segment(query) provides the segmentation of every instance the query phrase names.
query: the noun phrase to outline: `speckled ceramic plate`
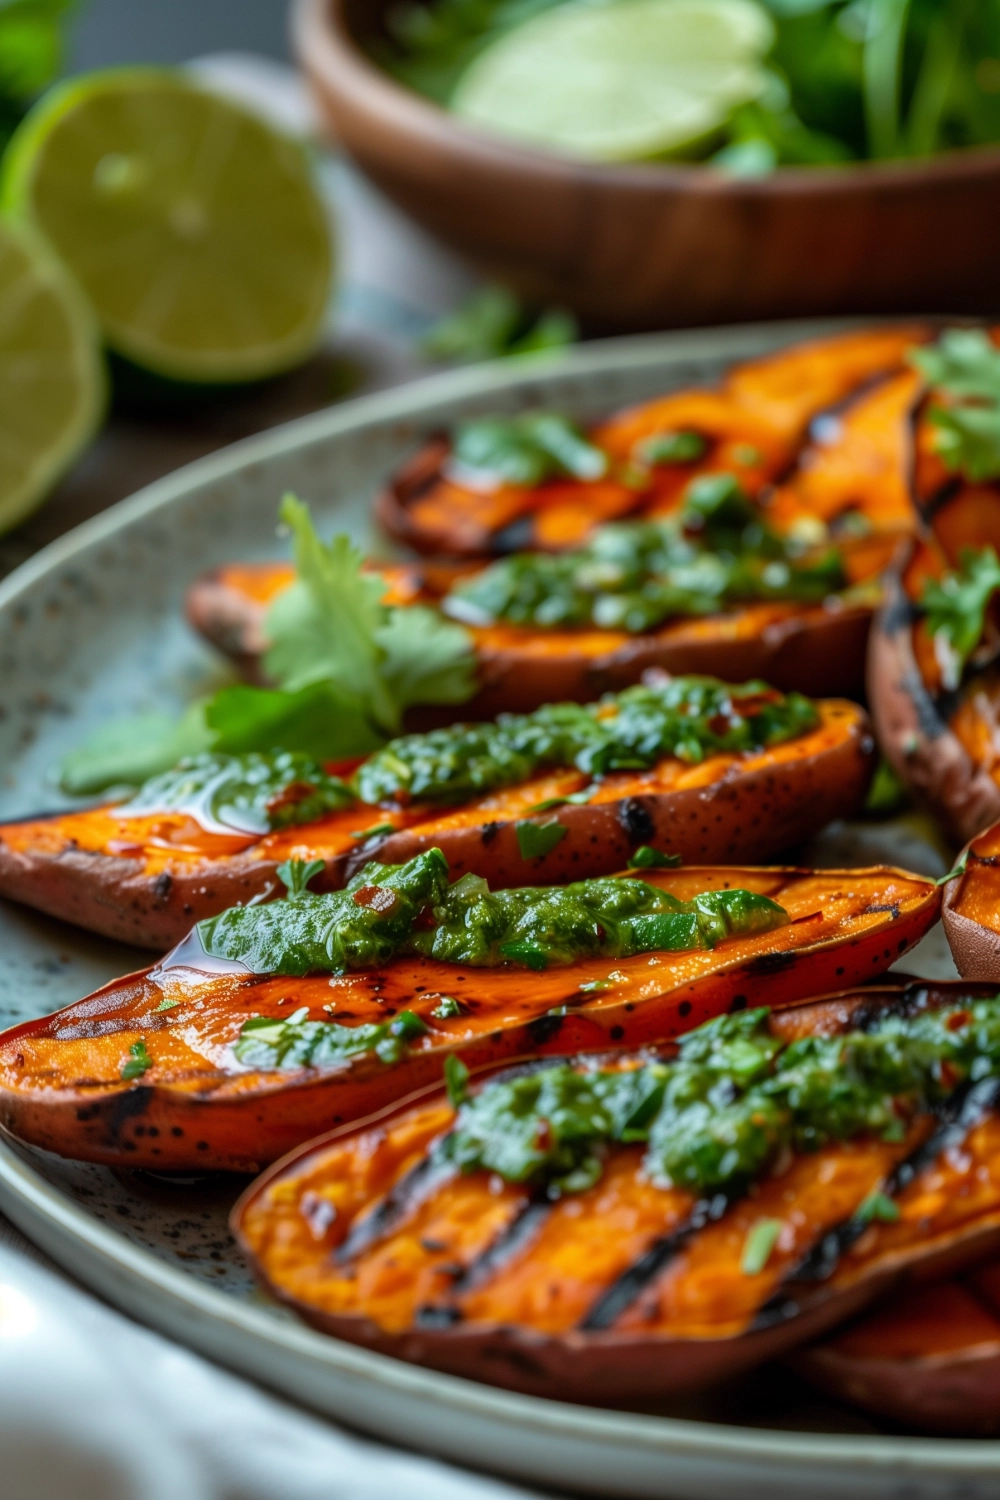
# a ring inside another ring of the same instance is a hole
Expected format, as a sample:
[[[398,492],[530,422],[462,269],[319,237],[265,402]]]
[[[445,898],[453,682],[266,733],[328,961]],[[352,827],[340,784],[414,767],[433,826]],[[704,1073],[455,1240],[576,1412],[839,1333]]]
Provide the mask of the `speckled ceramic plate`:
[[[226,1230],[227,1209],[242,1184],[228,1178],[172,1183],[63,1161],[0,1141],[0,1208],[57,1261],[128,1312],[227,1364],[368,1432],[539,1484],[620,1495],[787,1500],[857,1497],[984,1500],[1000,1493],[1000,1443],[886,1437],[847,1411],[814,1401],[779,1370],[768,1370],[682,1409],[643,1414],[581,1408],[521,1397],[415,1368],[318,1335],[257,1296]],[[277,497],[290,487],[312,502],[321,527],[346,526],[366,542],[368,503],[386,474],[426,431],[457,415],[545,402],[586,416],[673,386],[714,378],[726,364],[819,329],[790,325],[638,339],[583,348],[555,361],[520,362],[450,374],[352,403],[273,431],[181,470],[55,543],[0,586],[0,816],[60,805],[49,774],[59,755],[105,718],[182,702],[220,669],[180,618],[183,592],[195,573],[230,559],[273,554]],[[5,1025],[51,1010],[148,959],[16,907],[0,904],[0,1020]],[[896,830],[913,863],[940,870],[939,857],[916,828]],[[924,972],[948,972],[946,958],[932,941],[924,947]],[[869,829],[863,863],[881,856]],[[826,849],[844,856],[843,830]]]

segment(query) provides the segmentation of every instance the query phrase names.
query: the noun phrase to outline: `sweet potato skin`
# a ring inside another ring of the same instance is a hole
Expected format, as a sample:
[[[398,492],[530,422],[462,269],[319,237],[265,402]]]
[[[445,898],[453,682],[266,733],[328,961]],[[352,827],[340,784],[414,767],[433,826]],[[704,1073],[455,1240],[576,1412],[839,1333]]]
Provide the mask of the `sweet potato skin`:
[[[723,867],[647,872],[652,881],[684,899],[702,890],[743,886],[780,901],[793,921],[769,933],[729,940],[713,950],[585,961],[537,974],[520,969],[468,970],[427,959],[401,959],[381,971],[297,980],[193,971],[183,946],[162,968],[128,976],[54,1015],[13,1028],[0,1037],[0,1124],[21,1139],[74,1158],[160,1170],[226,1169],[251,1172],[340,1121],[361,1118],[440,1086],[444,1059],[453,1052],[477,1072],[532,1056],[611,1051],[660,1043],[728,1009],[764,1003],[780,1008],[838,984],[859,984],[880,974],[923,936],[938,915],[939,893],[931,882],[894,870],[824,872]],[[314,1018],[377,1023],[405,1008],[418,1011],[432,1031],[392,1067],[365,1053],[338,1068],[254,1072],[236,1065],[229,1052],[245,1019],[260,1014],[283,1016],[304,1004]],[[156,1065],[140,1079],[123,1081],[120,1074],[132,1044],[143,1038]],[[441,994],[461,997],[462,1014],[442,1021],[432,1013]],[[164,997],[178,1002],[163,1011]]]
[[[607,778],[591,803],[532,814],[531,806],[579,790],[587,781],[579,772],[556,773],[449,813],[401,816],[363,807],[259,840],[234,839],[230,851],[202,859],[195,829],[190,853],[174,852],[150,831],[156,819],[144,819],[134,845],[114,826],[113,809],[0,825],[0,893],[109,937],[161,951],[179,941],[194,923],[238,902],[281,892],[276,867],[287,857],[323,858],[325,868],[314,889],[337,889],[366,861],[400,862],[433,845],[443,848],[455,876],[473,871],[499,885],[556,883],[619,869],[638,845],[651,843],[690,862],[709,863],[772,858],[808,837],[832,818],[850,815],[862,802],[872,773],[874,745],[865,712],[853,704],[827,700],[820,704],[821,724],[814,732],[758,755],[715,757],[687,771],[675,760],[640,776],[625,772]],[[547,855],[525,860],[519,851],[518,825],[529,819],[560,822],[567,832]],[[375,841],[359,841],[351,832],[387,821],[411,825]]]
[[[795,1371],[827,1393],[877,1416],[915,1431],[949,1435],[994,1436],[1000,1431],[1000,1324],[996,1299],[998,1268],[995,1263],[962,1278],[905,1290],[883,1307],[835,1337],[798,1352],[790,1359]]]
[[[385,1267],[395,1266],[396,1300],[378,1260],[356,1251],[350,1298],[337,1292],[337,1279],[353,1273],[339,1270],[336,1249],[349,1229],[309,1219],[305,1201],[334,1171],[350,1222],[398,1176],[380,1178],[377,1162],[383,1144],[407,1151],[406,1164],[418,1161],[425,1147],[418,1137],[421,1119],[426,1140],[448,1128],[448,1109],[429,1101],[422,1109],[376,1124],[373,1130],[340,1130],[289,1155],[249,1188],[232,1212],[233,1231],[267,1290],[320,1330],[409,1361],[532,1394],[604,1405],[626,1405],[690,1391],[788,1350],[855,1315],[895,1287],[971,1263],[1000,1245],[1000,1173],[994,1164],[1000,1126],[994,1114],[970,1130],[964,1149],[980,1164],[978,1200],[970,1209],[954,1204],[952,1192],[966,1170],[942,1156],[900,1193],[901,1219],[894,1225],[874,1224],[839,1260],[830,1276],[794,1293],[795,1309],[761,1316],[782,1277],[810,1245],[852,1210],[908,1148],[860,1145],[852,1148],[824,1148],[817,1158],[798,1158],[785,1176],[760,1183],[757,1196],[732,1206],[666,1262],[658,1294],[656,1281],[610,1328],[594,1330],[554,1312],[542,1292],[550,1277],[561,1277],[571,1298],[575,1279],[586,1277],[592,1239],[584,1240],[575,1265],[568,1246],[534,1273],[537,1298],[520,1304],[532,1311],[523,1320],[477,1314],[476,1307],[489,1307],[489,1291],[456,1293],[469,1310],[461,1321],[423,1325],[407,1312],[402,1289],[422,1268],[405,1257],[409,1241],[391,1225]],[[781,1250],[782,1261],[759,1286],[738,1268],[738,1247],[747,1227],[772,1210],[801,1202],[812,1207],[808,1228],[792,1213],[803,1239]],[[425,1248],[452,1256],[445,1184],[413,1228],[427,1224],[435,1237]],[[613,1213],[614,1156],[606,1169],[608,1187],[587,1190],[577,1210],[585,1219]],[[423,1275],[414,1299],[445,1295],[448,1283]],[[364,1183],[351,1167],[353,1142],[363,1142]],[[850,1018],[859,997],[837,996],[829,1003]],[[609,1220],[605,1238],[627,1237],[626,1220]],[[813,1003],[810,1020],[822,1022],[823,1002]],[[366,1312],[372,1301],[383,1309],[377,1318]],[[814,1197],[802,1197],[812,1172]],[[670,1291],[670,1276],[681,1277],[679,1290]],[[502,1281],[506,1268],[486,1273]],[[821,1177],[829,1196],[815,1190]]]
[[[962,871],[945,885],[942,909],[942,922],[955,962],[963,978],[1000,984],[1000,842],[1000,822],[971,841],[963,851],[956,868]]]
[[[884,754],[903,781],[943,822],[956,842],[963,844],[1000,818],[1000,785],[983,765],[977,764],[948,721],[944,719],[921,670],[914,646],[914,630],[911,601],[903,580],[912,564],[919,563],[914,544],[907,543],[884,581],[884,599],[872,625],[867,664],[868,694],[876,736]]]

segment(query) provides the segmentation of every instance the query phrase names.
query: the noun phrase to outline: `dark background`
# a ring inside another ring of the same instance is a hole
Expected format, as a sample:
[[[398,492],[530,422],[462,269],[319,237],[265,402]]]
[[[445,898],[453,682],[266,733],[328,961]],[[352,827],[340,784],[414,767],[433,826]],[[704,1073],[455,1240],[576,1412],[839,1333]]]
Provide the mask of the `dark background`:
[[[124,63],[174,63],[214,51],[251,51],[287,59],[287,0],[79,0],[79,15],[72,27],[67,69],[71,72]]]

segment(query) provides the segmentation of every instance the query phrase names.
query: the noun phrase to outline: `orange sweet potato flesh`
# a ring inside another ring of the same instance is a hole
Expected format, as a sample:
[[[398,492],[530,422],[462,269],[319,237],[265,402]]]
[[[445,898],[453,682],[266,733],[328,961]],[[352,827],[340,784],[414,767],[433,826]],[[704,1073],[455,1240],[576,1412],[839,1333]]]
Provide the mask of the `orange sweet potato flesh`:
[[[957,843],[963,844],[1000,818],[1000,674],[993,668],[976,674],[956,695],[943,693],[941,670],[924,620],[914,620],[911,607],[922,595],[924,583],[957,566],[963,549],[992,546],[1000,550],[1000,489],[961,484],[938,502],[921,537],[904,546],[897,563],[886,577],[884,600],[872,628],[867,666],[868,694],[879,745],[903,781],[940,818]]]
[[[795,1282],[793,1274],[803,1257],[852,1215],[898,1164],[932,1137],[933,1120],[918,1116],[900,1144],[864,1139],[799,1156],[701,1227],[673,1241],[695,1206],[689,1193],[655,1186],[641,1169],[642,1146],[612,1146],[596,1186],[550,1203],[485,1173],[411,1175],[455,1116],[439,1097],[387,1119],[336,1132],[295,1152],[251,1187],[233,1211],[233,1229],[267,1290],[323,1331],[405,1359],[530,1393],[606,1405],[629,1405],[690,1391],[802,1343],[852,1315],[900,1282],[968,1263],[1000,1245],[1000,1119],[989,1113],[972,1123],[959,1148],[934,1152],[895,1196],[900,1218],[894,1223],[875,1222],[841,1251],[826,1279]],[[774,1018],[778,1029],[839,1031],[872,996],[841,996]],[[741,1266],[748,1234],[761,1219],[779,1219],[780,1235],[762,1271],[750,1275]],[[633,1277],[632,1296],[595,1324],[593,1308],[627,1272]],[[345,1241],[365,1212],[387,1202],[377,1232]]]
[[[182,946],[163,966],[126,977],[51,1016],[13,1028],[0,1038],[0,1124],[26,1142],[81,1159],[166,1170],[201,1168],[254,1170],[337,1123],[358,1119],[440,1086],[445,1058],[456,1054],[475,1072],[530,1056],[600,1051],[659,1043],[724,1011],[755,1004],[788,1005],[818,992],[876,977],[924,934],[938,915],[939,894],[931,882],[890,869],[838,872],[720,867],[648,873],[652,882],[686,900],[699,891],[738,887],[766,894],[786,908],[792,923],[769,933],[727,940],[711,951],[647,954],[619,960],[591,959],[537,973],[514,967],[475,969],[404,956],[381,970],[297,979],[252,976],[229,968],[206,974],[204,954]],[[235,1063],[231,1049],[250,1016],[285,1016],[308,1006],[311,1019],[349,1025],[382,1022],[405,1008],[419,1014],[431,1030],[391,1067],[368,1053],[336,1067],[254,1071]],[[140,1038],[153,1061],[140,1080],[122,1081],[121,1070]],[[459,999],[463,1013],[443,1021],[432,1014],[443,995]]]
[[[541,804],[580,791],[590,780],[577,770],[557,770],[454,808],[356,806],[318,821],[263,836],[209,833],[183,810],[125,818],[113,805],[0,825],[0,893],[106,936],[162,951],[180,940],[193,923],[235,904],[278,892],[277,866],[289,858],[325,861],[313,889],[338,889],[368,859],[399,863],[432,846],[443,849],[455,878],[469,872],[486,877],[494,887],[558,883],[621,869],[637,846],[648,843],[689,863],[762,861],[792,849],[836,817],[848,816],[861,805],[870,779],[875,748],[865,712],[854,704],[827,699],[819,704],[820,724],[810,733],[758,753],[712,755],[694,767],[671,756],[647,772],[619,772],[603,778],[589,803],[533,812]],[[557,819],[567,831],[548,854],[527,859],[520,852],[517,825],[529,819],[544,823]],[[358,839],[358,833],[388,823],[398,831],[373,840]]]
[[[479,557],[531,547],[554,550],[578,546],[595,524],[629,515],[660,514],[675,507],[687,482],[701,473],[735,472],[751,495],[783,476],[792,466],[813,417],[844,402],[870,382],[902,371],[907,350],[928,337],[925,328],[902,325],[859,331],[795,345],[732,369],[716,390],[689,389],[649,401],[594,426],[590,435],[613,459],[608,477],[592,483],[553,480],[531,489],[505,485],[486,493],[466,488],[447,475],[448,441],[436,437],[406,465],[377,501],[376,515],[390,535],[422,552]],[[623,469],[641,440],[670,431],[696,431],[707,441],[706,453],[696,463],[657,465],[642,485]]]

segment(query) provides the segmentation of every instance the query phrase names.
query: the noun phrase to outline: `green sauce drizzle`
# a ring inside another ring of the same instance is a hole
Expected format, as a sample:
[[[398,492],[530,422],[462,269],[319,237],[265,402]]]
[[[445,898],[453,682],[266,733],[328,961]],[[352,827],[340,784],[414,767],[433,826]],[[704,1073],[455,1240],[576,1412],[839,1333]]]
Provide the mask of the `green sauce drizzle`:
[[[527,715],[502,715],[494,722],[462,725],[399,738],[368,758],[356,772],[352,783],[364,802],[424,800],[457,803],[527,779],[545,767],[574,767],[595,778],[617,770],[646,770],[669,755],[695,764],[714,751],[746,752],[793,739],[815,728],[820,719],[812,702],[798,693],[782,694],[758,681],[734,687],[712,678],[691,676],[646,683],[587,705],[549,704]]]
[[[563,1063],[525,1076],[488,1083],[474,1097],[462,1097],[454,1129],[435,1149],[464,1171],[489,1170],[512,1182],[529,1182],[553,1194],[585,1188],[600,1178],[604,1152],[611,1143],[646,1142],[645,1168],[657,1182],[703,1194],[741,1192],[768,1171],[785,1151],[813,1152],[826,1144],[866,1136],[901,1142],[909,1118],[944,1101],[960,1084],[1000,1072],[1000,996],[911,1015],[885,1015],[871,1029],[834,1037],[809,1037],[786,1044],[770,1033],[767,1008],[720,1017],[681,1038],[676,1061],[647,1064],[630,1071],[577,1070]],[[892,1206],[874,1201],[870,1216],[892,1217]]]
[[[298,977],[313,971],[339,973],[381,965],[404,953],[428,956],[451,963],[483,968],[511,962],[537,970],[591,956],[625,957],[637,953],[711,948],[725,938],[767,931],[787,923],[787,912],[769,898],[744,890],[706,891],[686,903],[652,885],[634,878],[596,878],[561,887],[535,887],[491,892],[485,879],[468,874],[449,888],[447,860],[434,848],[399,866],[371,863],[341,891],[313,895],[304,886],[320,866],[289,862],[278,870],[290,891],[286,898],[256,906],[235,907],[198,924],[197,931],[206,955],[243,964],[250,972]]]
[[[545,629],[594,627],[642,634],[672,617],[713,614],[729,604],[759,600],[818,602],[845,587],[847,580],[838,550],[831,548],[809,554],[769,529],[732,475],[712,473],[691,481],[681,512],[661,521],[612,523],[598,529],[585,549],[560,555],[526,551],[499,561],[453,589],[444,603],[445,612],[467,624],[486,625],[500,621]]]
[[[203,824],[257,834],[317,820],[325,814],[353,805],[354,795],[343,781],[326,773],[318,763],[299,753],[281,752],[270,754],[215,755],[207,753],[185,759],[175,768],[146,782],[131,801],[117,809],[118,815],[133,816],[172,810],[188,812]]]

